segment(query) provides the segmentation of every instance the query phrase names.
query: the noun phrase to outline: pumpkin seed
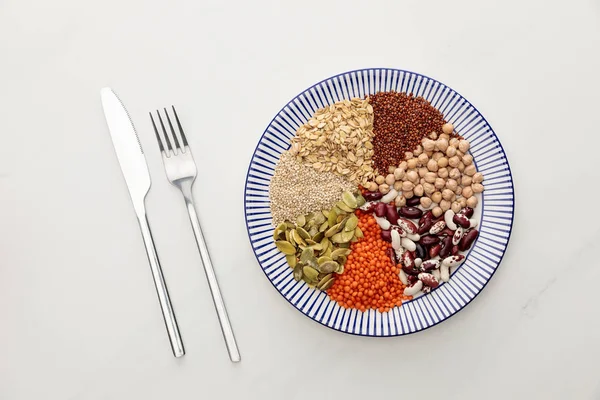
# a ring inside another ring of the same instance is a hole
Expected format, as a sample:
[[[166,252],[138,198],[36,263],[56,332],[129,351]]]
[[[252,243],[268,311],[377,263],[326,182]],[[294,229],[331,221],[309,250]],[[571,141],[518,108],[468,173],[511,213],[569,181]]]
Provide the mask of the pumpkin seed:
[[[290,232],[290,237],[297,245],[301,245],[306,246],[307,244],[299,234],[296,229],[292,229]]]
[[[339,269],[339,265],[337,262],[333,261],[327,261],[318,266],[318,270],[323,273],[331,273]]]
[[[322,291],[326,291],[333,285],[335,278],[332,278],[322,284],[319,281],[319,285],[317,287]]]
[[[320,231],[312,237],[312,241],[313,240],[316,242],[320,242],[324,237],[324,232]]]
[[[349,255],[351,251],[350,249],[339,248],[331,252],[333,253],[331,255],[331,256],[334,260],[341,256],[345,256]]]
[[[328,216],[328,225],[330,228],[334,226],[336,224],[337,216],[336,212],[332,210],[331,211]]]
[[[358,217],[357,219],[356,215],[352,214],[349,218],[344,227],[344,230],[347,231],[354,231],[358,224]]]
[[[318,258],[318,264],[320,265],[325,262],[329,261],[333,261],[331,257],[323,256],[322,256]]]
[[[306,260],[310,258],[310,257],[314,257],[314,251],[312,248],[308,247],[307,248],[303,250],[300,256],[300,260],[301,262],[306,263]]]
[[[319,231],[318,232],[318,227],[314,226],[313,227],[312,226],[308,232],[309,236],[311,237],[316,235]]]
[[[329,228],[328,221],[326,221],[319,227],[319,231],[321,232],[324,232]]]
[[[323,256],[330,257],[331,259],[332,246],[330,245],[327,250],[323,251],[322,254]]]
[[[337,274],[342,274],[344,271],[344,266],[343,264],[339,264],[339,268],[335,271]]]
[[[313,245],[317,244],[317,242],[311,239],[306,239],[307,240],[305,242],[309,245]]]
[[[319,243],[317,243],[310,246],[310,248],[311,248],[315,251],[322,251],[323,249],[322,245]]]
[[[298,263],[294,269],[293,274],[294,280],[299,281],[302,279],[303,271],[303,267],[301,263]]]
[[[323,250],[321,251],[326,251],[330,246],[330,242],[328,238],[326,237],[324,237],[320,242],[320,243],[323,247]]]
[[[273,235],[273,239],[276,240],[282,239],[285,238],[285,232],[287,229],[287,225],[283,223],[281,224],[279,224],[274,231]]]
[[[347,259],[347,257],[345,256],[339,256],[336,260],[337,263],[341,265],[344,265],[346,263]]]
[[[342,236],[342,233],[335,233],[331,238],[332,242],[335,243],[339,244],[344,243]]]
[[[337,247],[342,248],[348,248],[350,247],[350,243],[341,243],[337,245],[339,246]]]
[[[335,212],[336,216],[345,213],[336,205],[335,204],[332,208],[333,211]]]
[[[310,239],[311,237],[307,231],[303,228],[302,227],[298,227],[296,230],[299,235],[300,235],[302,239]]]
[[[304,268],[303,266],[303,275],[309,279],[311,281],[315,281],[317,278],[319,273],[318,272],[316,269],[309,266],[305,266]]]
[[[331,237],[337,233],[341,228],[341,223],[339,223],[328,229],[325,233],[325,237]]]
[[[355,229],[355,236],[356,238],[360,238],[364,237],[364,235],[361,229],[357,226]]]
[[[334,276],[331,273],[324,276],[324,277],[320,279],[317,285],[317,288],[320,288]]]
[[[315,226],[317,226],[321,224],[325,221],[325,216],[321,213],[317,212],[312,219],[313,222]]]
[[[357,205],[357,207],[361,207],[362,206],[366,203],[366,199],[360,194],[356,197]]]
[[[283,253],[289,255],[294,255],[296,251],[295,247],[289,242],[287,241],[281,241],[281,240],[275,242],[276,247]]]
[[[285,221],[285,223],[288,229],[294,229],[296,227],[295,224],[289,221]]]
[[[290,230],[286,230],[285,233],[285,240],[289,242],[291,241],[290,238]],[[294,244],[295,246],[295,243]]]
[[[354,212],[354,209],[350,207],[345,203],[343,201],[339,201],[336,205],[338,207],[343,211],[347,213],[351,213]]]
[[[304,215],[299,215],[296,221],[297,226],[302,227],[306,224],[306,219]]]
[[[325,218],[328,218],[329,214],[329,210],[322,210],[322,214],[323,214]]]
[[[357,206],[357,202],[355,197],[351,192],[347,191],[343,192],[342,197],[343,203],[351,209],[355,209]]]
[[[293,269],[297,264],[297,259],[295,254],[293,255],[286,255],[286,260],[289,266]]]

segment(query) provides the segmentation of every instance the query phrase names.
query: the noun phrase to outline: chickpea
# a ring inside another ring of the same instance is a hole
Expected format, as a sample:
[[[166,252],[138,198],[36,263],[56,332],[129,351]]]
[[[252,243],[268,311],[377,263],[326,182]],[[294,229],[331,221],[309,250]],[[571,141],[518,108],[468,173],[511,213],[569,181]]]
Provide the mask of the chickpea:
[[[439,205],[443,212],[444,210],[444,212],[451,208],[451,202],[447,200],[443,199],[440,203]]]
[[[453,146],[448,146],[445,152],[448,157],[452,157],[456,155],[456,148],[452,147]]]
[[[466,153],[463,157],[462,155],[462,161],[466,166],[471,165],[473,161],[473,157],[471,155],[467,154]]]
[[[414,194],[419,197],[423,196],[424,192],[424,189],[422,184],[419,184],[415,186],[413,190]]]
[[[456,148],[454,149],[458,148],[459,141],[460,140],[456,138],[452,138],[451,140],[450,138],[449,145],[451,146]]]
[[[467,199],[473,196],[474,194],[474,193],[473,189],[469,186],[465,187],[464,187],[462,191],[462,196]]]
[[[400,168],[396,168],[393,173],[396,180],[400,180],[404,177],[405,173],[405,170]]]
[[[367,183],[366,188],[368,190],[372,192],[378,190],[378,186],[376,182],[371,181]]]
[[[454,201],[451,205],[451,208],[454,213],[458,213],[461,209],[462,208],[459,202],[458,201]]]
[[[395,178],[393,174],[388,174],[385,179],[385,183],[391,186],[395,183]]]
[[[474,183],[472,186],[473,192],[476,193],[482,193],[484,190],[484,186],[480,183]]]
[[[435,144],[436,142],[430,139],[426,139],[424,140],[423,141],[423,149],[426,151],[433,151],[435,147]]]
[[[441,157],[441,158],[437,160],[438,167],[441,168],[447,167],[449,162],[448,158],[445,157]]]
[[[445,168],[441,168],[437,171],[437,175],[441,178],[447,178],[449,174],[448,169],[444,167]]]
[[[384,195],[388,193],[390,190],[389,185],[388,185],[384,183],[384,184],[379,185],[379,189],[380,193],[384,194]]]
[[[460,160],[457,156],[453,156],[448,159],[448,163],[451,167],[456,168],[460,162]]]
[[[470,196],[466,201],[466,205],[472,208],[475,208],[477,205],[478,201],[476,197],[474,196]]]
[[[458,149],[456,151],[456,156],[460,158],[461,160],[464,155],[464,153]]]
[[[414,156],[418,156],[423,153],[423,147],[420,145],[419,144],[413,152]]]
[[[398,195],[395,200],[395,203],[396,207],[401,207],[406,205],[406,198],[402,195]]]
[[[461,197],[458,201],[461,207],[461,209],[466,207],[467,205],[467,199],[463,197]]]
[[[407,168],[410,169],[415,169],[417,167],[418,161],[416,158],[410,158],[407,162]]]
[[[457,181],[453,179],[448,179],[445,185],[445,186],[452,191],[456,190],[456,189],[458,185]]]
[[[472,177],[472,182],[475,183],[479,183],[483,182],[484,178],[483,174],[479,172],[476,172]]]
[[[436,142],[436,146],[439,151],[444,152],[445,152],[448,147],[448,140],[441,137],[445,135],[442,135]]]
[[[449,135],[450,134],[454,131],[454,127],[453,124],[449,123],[445,123],[442,127],[442,130],[444,133]]]
[[[402,161],[398,167],[398,169],[405,170],[407,169],[407,161]]]
[[[429,171],[436,172],[438,169],[438,164],[437,162],[433,160],[429,160],[427,164],[427,168]]]
[[[434,140],[437,139],[438,135],[438,133],[434,131],[433,131],[429,134],[429,138]]]
[[[425,179],[424,178],[420,178],[419,183],[422,184],[426,183]]]
[[[403,192],[412,191],[415,185],[410,181],[404,181],[402,184],[402,190]]]
[[[470,165],[464,169],[464,173],[468,175],[469,176],[473,176],[477,171],[475,165]]]
[[[461,185],[464,186],[470,186],[472,182],[472,178],[471,177],[467,175],[463,175],[461,179]]]
[[[425,152],[426,155],[430,158],[432,158],[433,154],[433,152],[431,151],[429,152]]]
[[[383,184],[385,181],[385,177],[381,176],[383,175],[379,175],[375,178],[375,182],[379,185]]]
[[[449,138],[449,134],[443,133],[439,135],[439,139],[443,139],[447,141],[448,141],[450,137]]]
[[[454,192],[457,196],[460,195],[461,195],[463,188],[461,185],[458,185],[456,189],[455,188]]]
[[[444,189],[442,192],[442,197],[444,200],[451,201],[455,195],[453,191],[449,189]]]
[[[434,152],[431,158],[436,161],[437,161],[441,158],[444,157],[444,153],[443,153],[439,151],[435,153]]]
[[[403,191],[403,195],[406,199],[410,199],[410,198],[414,197],[414,193],[411,189],[411,191]]]
[[[462,164],[462,160],[457,167],[461,173],[463,173],[465,169],[465,166],[463,162]]]
[[[460,179],[461,175],[461,172],[457,169],[459,168],[453,168],[449,173],[449,177],[456,180]]]
[[[422,167],[418,169],[418,174],[420,178],[424,178],[424,177],[428,171],[429,170],[425,167]]]
[[[411,170],[406,173],[406,180],[407,178],[410,182],[414,183],[418,182],[419,178],[418,174],[415,170]]]
[[[423,184],[424,192],[426,195],[430,195],[435,192],[435,188],[433,184],[429,183],[425,183]]]
[[[440,217],[444,212],[441,207],[437,206],[432,209],[432,213],[435,218]]]
[[[414,157],[412,152],[405,152],[405,159],[408,160],[413,158]]]
[[[423,208],[427,209],[431,207],[432,203],[433,203],[431,199],[427,197],[421,197],[420,199],[420,203]]]
[[[442,189],[444,188],[446,184],[446,180],[445,180],[441,178],[436,178],[434,185],[436,188],[437,189]]]
[[[460,140],[458,146],[459,149],[464,153],[465,153],[469,150],[470,146],[470,143],[466,140]]]
[[[442,193],[438,191],[435,191],[431,196],[431,200],[434,202],[439,204],[439,203],[442,199]]]
[[[395,167],[393,166],[389,166],[388,169],[388,173],[393,174],[393,173],[395,169]]]
[[[434,183],[437,177],[436,173],[434,172],[427,172],[424,177],[425,181],[429,183]]]
[[[393,185],[394,190],[399,191],[403,190],[402,189],[402,186],[403,182],[401,181],[396,181]]]
[[[429,160],[429,157],[424,153],[423,153],[418,156],[418,161],[420,165],[426,165]]]

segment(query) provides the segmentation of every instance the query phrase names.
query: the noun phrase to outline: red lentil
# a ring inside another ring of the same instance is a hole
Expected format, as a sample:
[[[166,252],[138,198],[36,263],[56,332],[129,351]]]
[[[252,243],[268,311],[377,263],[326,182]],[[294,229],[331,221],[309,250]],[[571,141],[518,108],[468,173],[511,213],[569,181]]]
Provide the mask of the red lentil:
[[[370,96],[370,102],[374,111],[374,120],[373,131],[375,136],[372,142],[374,147],[374,165],[379,174],[387,174],[390,166],[396,167],[405,157],[405,152],[411,152],[421,144],[422,139],[432,132],[442,133],[442,126],[446,123],[441,112],[435,108],[426,100],[422,97],[415,97],[411,94],[392,92],[381,92]]]

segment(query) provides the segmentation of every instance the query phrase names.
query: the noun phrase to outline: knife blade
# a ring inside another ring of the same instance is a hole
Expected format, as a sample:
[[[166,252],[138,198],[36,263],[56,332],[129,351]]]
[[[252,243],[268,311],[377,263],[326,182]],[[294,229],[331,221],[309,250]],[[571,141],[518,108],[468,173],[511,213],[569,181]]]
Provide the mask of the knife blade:
[[[145,198],[151,186],[151,181],[145,157],[137,134],[128,113],[120,100],[110,88],[102,88],[101,93],[101,100],[108,127],[119,163],[129,191],[140,227],[161,309],[174,356],[179,357],[183,356],[185,352],[175,315],[152,236],[145,209]]]

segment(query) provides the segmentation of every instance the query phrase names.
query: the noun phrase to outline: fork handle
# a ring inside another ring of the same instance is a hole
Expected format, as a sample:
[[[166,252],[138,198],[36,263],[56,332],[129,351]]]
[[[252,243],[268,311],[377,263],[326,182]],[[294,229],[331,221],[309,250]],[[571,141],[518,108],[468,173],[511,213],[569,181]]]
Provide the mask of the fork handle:
[[[145,212],[142,210],[138,215],[138,219],[152,274],[165,324],[167,330],[174,357],[182,357],[185,353],[180,333],[169,295],[156,250],[151,232]]]
[[[202,231],[193,201],[191,190],[183,190],[187,210],[200,254],[207,279],[224,338],[229,354],[230,360],[235,363],[241,361],[241,357],[239,351],[228,315],[221,292]]]

